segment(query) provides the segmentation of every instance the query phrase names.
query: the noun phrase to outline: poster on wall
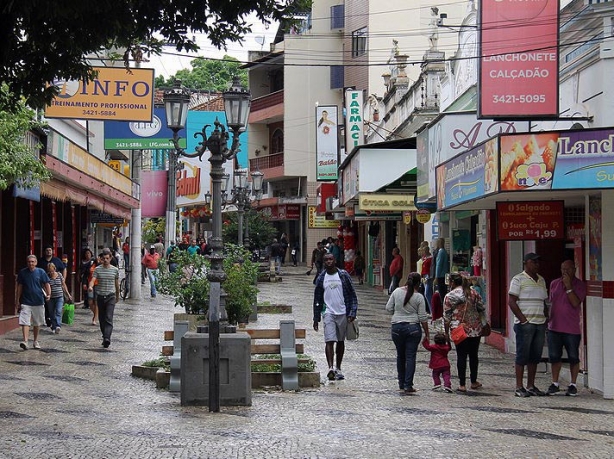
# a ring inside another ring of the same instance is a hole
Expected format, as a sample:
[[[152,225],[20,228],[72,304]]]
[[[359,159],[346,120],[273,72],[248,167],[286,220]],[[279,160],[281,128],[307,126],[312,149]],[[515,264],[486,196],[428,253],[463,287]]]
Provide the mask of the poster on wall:
[[[525,201],[511,202],[497,202],[497,216],[498,240],[546,240],[565,239],[564,210],[564,201]]]
[[[480,24],[478,28],[480,36],[478,97],[478,114],[479,118],[550,117],[558,117],[559,65],[558,41],[559,21],[559,2],[555,0],[536,0],[528,2],[519,2],[515,0],[481,0],[479,7]]]
[[[316,181],[336,181],[338,177],[338,106],[317,106],[316,112]]]
[[[602,251],[602,202],[600,197],[589,196],[589,236],[588,240],[589,250],[589,280],[600,281],[602,280],[602,259],[601,255]]]
[[[538,190],[551,189],[555,190],[611,188],[614,181],[614,135],[614,129],[595,129],[589,130],[543,132],[532,134],[501,135],[501,164],[500,169],[501,191]]]

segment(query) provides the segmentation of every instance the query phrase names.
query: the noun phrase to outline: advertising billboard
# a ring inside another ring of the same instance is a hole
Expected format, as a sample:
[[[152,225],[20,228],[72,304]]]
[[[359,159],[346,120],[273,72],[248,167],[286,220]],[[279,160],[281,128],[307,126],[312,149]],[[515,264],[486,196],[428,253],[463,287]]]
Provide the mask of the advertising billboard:
[[[457,156],[436,168],[437,181],[437,206],[439,210],[450,206],[477,199],[496,192],[498,187],[498,139],[494,138]]]
[[[345,105],[347,113],[346,120],[346,129],[345,133],[346,143],[346,154],[348,154],[357,146],[364,144],[364,131],[363,108],[363,91],[348,90],[345,94]]]
[[[134,121],[130,122],[122,121],[104,121],[104,147],[106,150],[115,149],[126,149],[130,150],[147,149],[173,149],[174,147],[171,141],[174,133],[167,126],[165,109],[161,107],[155,107],[152,121]],[[187,144],[185,129],[178,131],[180,147],[185,149]]]
[[[151,122],[153,115],[154,91],[154,69],[138,69],[134,68],[128,71],[124,68],[94,67],[98,74],[97,78],[90,82],[80,81],[57,81],[53,83],[61,90],[45,111],[45,117],[50,118],[57,118]]]
[[[142,217],[163,217],[166,213],[168,189],[168,171],[141,171],[141,207]]]
[[[497,202],[498,240],[524,240],[565,239],[564,215],[564,201],[553,201],[511,202]]]
[[[480,64],[478,88],[479,97],[478,114],[479,118],[512,118],[519,117],[542,118],[558,116],[558,60],[559,0],[538,0],[528,1],[506,0],[482,0],[480,4]]]
[[[316,181],[335,181],[338,177],[338,106],[318,106],[316,109]]]
[[[501,135],[501,191],[535,190],[544,189],[560,190],[614,188],[614,129],[595,129],[593,130],[561,131],[543,132],[532,134]]]

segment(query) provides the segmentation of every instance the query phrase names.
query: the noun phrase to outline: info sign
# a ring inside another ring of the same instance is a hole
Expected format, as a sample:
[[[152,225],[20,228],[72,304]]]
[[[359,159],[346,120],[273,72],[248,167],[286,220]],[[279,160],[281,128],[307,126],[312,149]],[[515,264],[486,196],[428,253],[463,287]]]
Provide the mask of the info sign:
[[[565,239],[564,214],[564,201],[558,201],[530,202],[524,201],[522,202],[497,202],[498,240],[528,240],[551,239]]]

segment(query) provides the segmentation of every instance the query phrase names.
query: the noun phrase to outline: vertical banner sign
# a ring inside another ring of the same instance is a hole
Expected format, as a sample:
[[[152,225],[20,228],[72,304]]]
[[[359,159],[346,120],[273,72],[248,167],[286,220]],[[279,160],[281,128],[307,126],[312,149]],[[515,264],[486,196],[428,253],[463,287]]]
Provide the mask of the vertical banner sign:
[[[346,154],[348,154],[357,146],[364,144],[364,131],[363,108],[363,92],[361,91],[348,90],[345,94],[345,105],[347,113],[346,118],[346,131],[345,135],[346,143]]]
[[[141,209],[143,217],[160,217],[165,216],[167,204],[168,188],[168,171],[142,171],[141,182]]]
[[[338,177],[338,106],[317,106],[316,111],[316,181],[335,181]]]
[[[482,0],[480,4],[480,43],[479,106],[479,118],[548,117],[558,116],[558,50],[559,0],[536,0],[530,1],[504,0]]]

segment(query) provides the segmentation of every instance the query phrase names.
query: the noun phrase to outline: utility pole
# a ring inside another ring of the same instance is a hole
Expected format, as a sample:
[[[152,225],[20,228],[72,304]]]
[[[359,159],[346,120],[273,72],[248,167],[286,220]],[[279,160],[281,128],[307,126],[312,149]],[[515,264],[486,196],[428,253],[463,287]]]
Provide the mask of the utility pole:
[[[132,150],[131,173],[136,193],[134,193],[139,201],[139,207],[131,210],[130,236],[130,262],[131,272],[129,290],[130,299],[141,299],[141,252],[142,236],[141,225],[142,221],[140,204],[141,198],[140,182],[141,174],[141,166],[143,150]]]

